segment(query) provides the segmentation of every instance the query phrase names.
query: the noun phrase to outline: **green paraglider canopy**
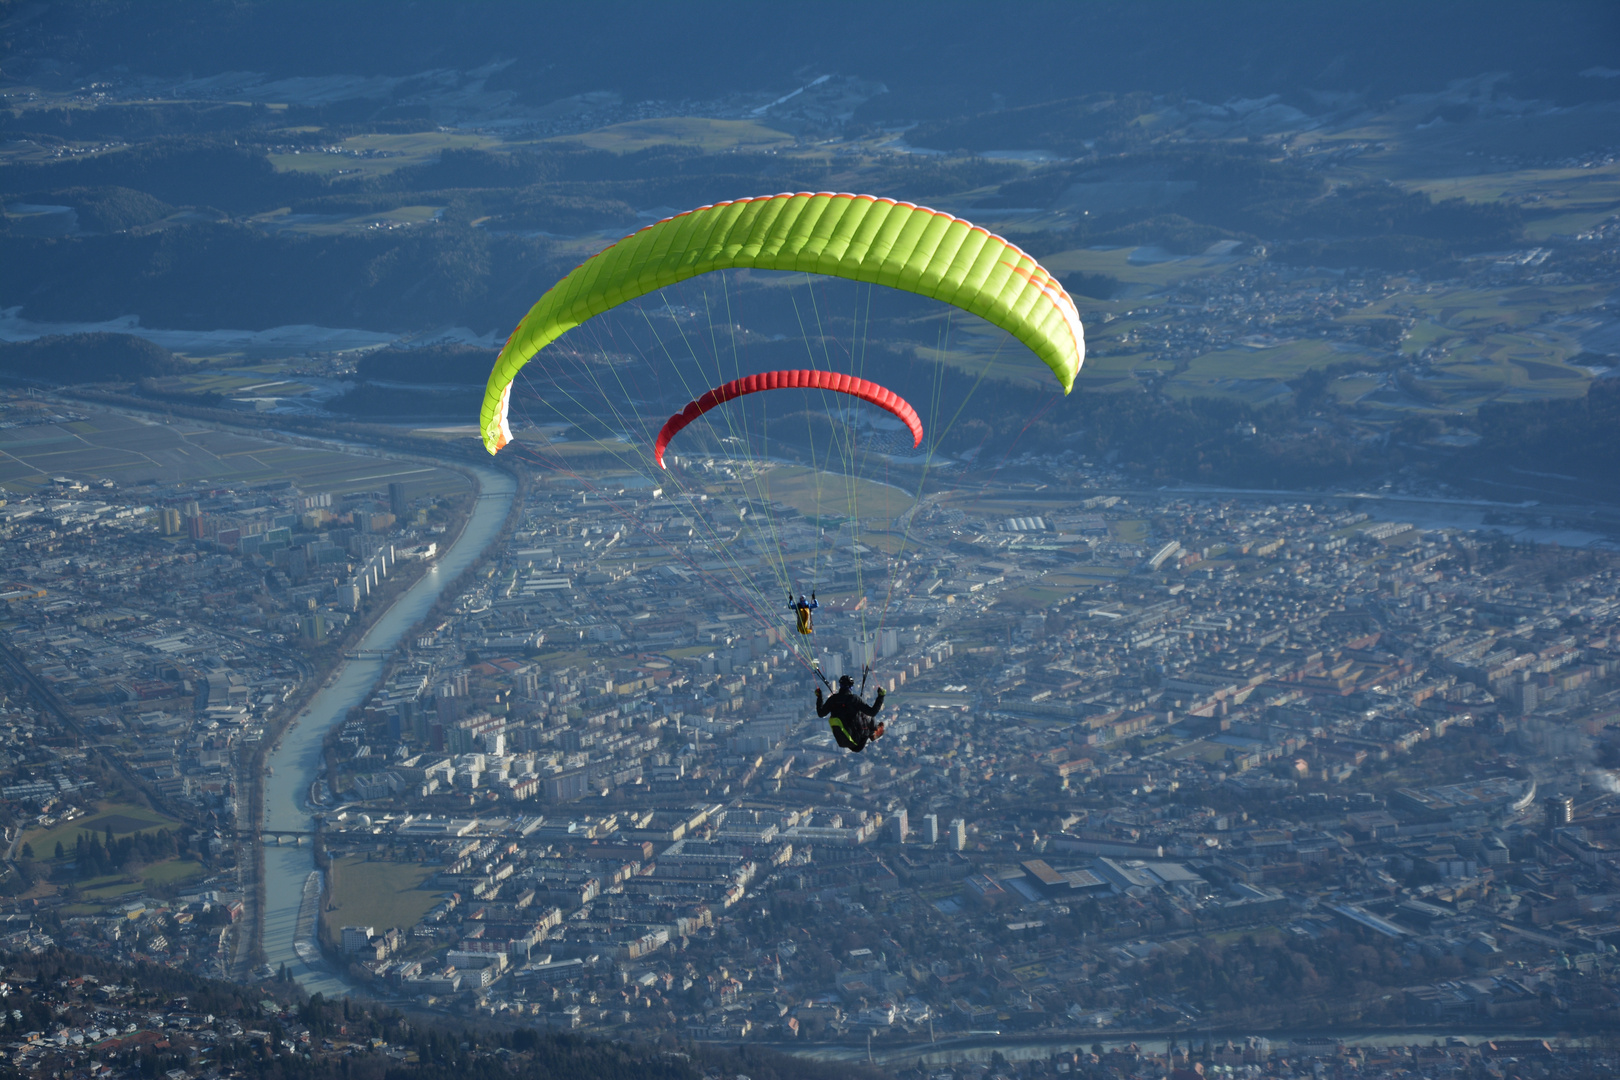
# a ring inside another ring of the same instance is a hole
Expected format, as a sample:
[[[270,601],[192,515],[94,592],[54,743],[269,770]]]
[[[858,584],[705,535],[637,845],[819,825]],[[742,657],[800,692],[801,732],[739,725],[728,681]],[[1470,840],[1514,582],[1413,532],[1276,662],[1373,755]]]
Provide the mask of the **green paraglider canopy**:
[[[901,289],[950,303],[1010,332],[1052,369],[1066,393],[1070,391],[1085,356],[1083,331],[1075,304],[1053,276],[1014,244],[952,215],[885,198],[837,193],[790,193],[709,205],[651,225],[600,252],[564,277],[535,304],[506,341],[488,381],[479,424],[484,445],[492,455],[512,440],[507,418],[511,386],[520,368],[553,340],[589,319],[636,297],[713,270],[748,268],[824,274]]]

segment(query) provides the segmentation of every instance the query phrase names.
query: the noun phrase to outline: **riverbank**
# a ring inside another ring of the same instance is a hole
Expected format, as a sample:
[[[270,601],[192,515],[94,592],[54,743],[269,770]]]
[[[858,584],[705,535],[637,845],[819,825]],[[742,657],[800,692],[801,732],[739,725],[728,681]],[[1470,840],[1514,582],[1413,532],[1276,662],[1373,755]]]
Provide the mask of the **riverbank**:
[[[266,962],[263,946],[264,850],[261,833],[264,826],[264,781],[268,764],[288,732],[298,723],[313,698],[325,688],[345,662],[351,648],[359,648],[373,625],[432,571],[430,566],[415,562],[387,578],[380,597],[364,613],[369,616],[363,624],[351,625],[332,646],[327,664],[312,664],[312,673],[240,770],[249,795],[245,829],[239,817],[238,866],[249,871],[242,883],[247,908],[243,922],[248,929],[248,941],[239,950],[233,966],[233,977],[245,981],[251,971]],[[467,477],[472,490],[465,513],[459,515],[452,524],[451,547],[460,540],[477,507],[481,488],[476,476],[460,465],[450,466]]]
[[[367,630],[349,659],[343,661],[312,697],[269,758],[262,781],[264,793],[263,829],[296,832],[313,832],[315,823],[304,798],[322,771],[325,739],[329,729],[369,695],[386,669],[394,649],[480,561],[505,530],[520,487],[513,475],[486,465],[466,466],[477,475],[479,494],[463,531],[416,584],[377,618]],[[266,962],[275,971],[285,967],[307,990],[331,995],[351,992],[348,983],[310,948],[317,943],[299,937],[299,916],[304,904],[304,886],[315,866],[316,846],[259,846],[264,892],[260,934]]]

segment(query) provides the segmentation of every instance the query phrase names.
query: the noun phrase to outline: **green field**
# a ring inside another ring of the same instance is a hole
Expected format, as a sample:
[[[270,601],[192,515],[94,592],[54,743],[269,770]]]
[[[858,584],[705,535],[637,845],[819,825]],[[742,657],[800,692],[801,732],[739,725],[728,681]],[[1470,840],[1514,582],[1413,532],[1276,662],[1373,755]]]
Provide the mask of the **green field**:
[[[1428,95],[1414,95],[1393,105],[1355,128],[1300,133],[1292,140],[1295,150],[1361,146],[1364,151],[1335,165],[1330,175],[1343,179],[1392,181],[1406,185],[1443,185],[1435,190],[1442,194],[1453,177],[1465,178],[1464,187],[1449,189],[1465,198],[1471,191],[1466,182],[1480,175],[1482,162],[1493,156],[1556,158],[1579,152],[1577,148],[1611,144],[1620,137],[1620,114],[1606,108],[1587,107],[1526,115],[1481,116],[1463,124],[1431,124],[1436,101]],[[1493,182],[1482,179],[1472,192],[1483,196]]]
[[[533,452],[544,460],[565,460],[611,456],[621,469],[628,469],[645,478],[658,470],[651,457],[651,447],[656,431],[647,432],[637,439],[638,432],[631,432],[629,440],[610,438],[596,440],[580,439],[557,442],[550,437],[530,429],[514,431],[514,442],[531,444],[534,448]],[[458,427],[439,429],[453,436],[465,429]],[[477,430],[475,426],[466,430],[468,435],[475,435]]]
[[[1167,359],[1155,359],[1147,352],[1134,352],[1123,354],[1099,355],[1089,352],[1076,381],[1076,388],[1091,392],[1138,391],[1143,384],[1134,374],[1139,371],[1168,375],[1174,373],[1175,363]]]
[[[177,858],[148,866],[142,872],[143,883],[162,885],[174,885],[203,875],[205,869],[200,862],[189,858]]]
[[[332,220],[299,221],[293,219],[290,207],[252,216],[250,220],[256,224],[283,230],[314,235],[331,235],[382,230],[425,224],[435,221],[445,208],[441,205],[423,205],[405,206]]]
[[[954,490],[940,496],[938,500],[956,510],[993,517],[1038,516],[1049,513],[1054,505],[1053,501],[1020,497],[1019,492],[993,489],[984,491]]]
[[[24,493],[44,485],[50,477],[64,474],[93,480],[105,477],[125,484],[151,480],[169,483],[209,480],[255,483],[288,478],[303,489],[342,492],[380,489],[393,480],[409,483],[414,494],[464,493],[468,485],[459,472],[385,458],[363,457],[313,447],[291,446],[181,421],[168,422],[109,413],[93,413],[88,421],[62,425],[36,425],[0,431],[0,488]]]
[[[1432,321],[1425,320],[1417,323],[1410,330],[1400,344],[1401,352],[1407,355],[1414,355],[1453,336],[1450,330]]]
[[[1228,747],[1200,740],[1166,751],[1164,757],[1177,761],[1197,761],[1202,763],[1213,764],[1225,760]]]
[[[1172,261],[1140,261],[1149,254],[1144,247],[1131,246],[1102,250],[1088,248],[1067,250],[1042,258],[1040,263],[1059,276],[1078,273],[1111,275],[1124,284],[1147,286],[1157,290],[1184,279],[1222,272],[1234,265],[1229,258],[1211,258],[1200,255],[1173,257]],[[1083,320],[1109,310],[1124,310],[1131,304],[1117,300],[1106,301],[1077,296],[1076,301]],[[1139,261],[1131,261],[1134,255]]]
[[[112,828],[115,837],[164,828],[172,831],[179,826],[179,822],[148,808],[130,803],[112,803],[102,802],[93,812],[69,822],[59,824],[48,829],[37,829],[23,833],[22,840],[32,845],[37,859],[44,860],[51,858],[56,843],[61,842],[65,850],[71,851],[81,833],[92,833],[104,837],[108,826]]]
[[[22,840],[31,846],[38,861],[48,864],[54,859],[55,846],[59,843],[70,859],[80,836],[89,833],[104,838],[109,827],[115,838],[162,829],[175,830],[181,823],[139,804],[102,802],[88,815],[45,829],[36,829],[23,833]],[[83,912],[95,910],[93,906],[133,893],[176,885],[203,876],[206,869],[196,859],[175,857],[142,867],[133,871],[88,879],[76,884],[83,902],[92,906]]]
[[[131,874],[116,874],[84,880],[77,885],[82,903],[92,905],[99,905],[153,889],[174,886],[202,877],[207,870],[200,862],[190,858],[174,858],[142,867]]]
[[[1612,164],[1586,169],[1525,169],[1471,176],[1410,180],[1401,186],[1426,193],[1436,200],[1455,198],[1481,203],[1504,201],[1518,206],[1526,215],[1525,232],[1527,239],[1535,241],[1582,232],[1620,211],[1620,165]]]
[[[421,887],[437,872],[435,867],[383,860],[367,861],[366,856],[349,856],[333,861],[329,872],[330,890],[328,909],[322,916],[333,926],[370,925],[381,931],[394,926],[407,931],[438,902],[440,891]]]
[[[1602,303],[1611,290],[1599,284],[1516,286],[1498,288],[1457,288],[1440,291],[1406,294],[1372,306],[1368,313],[1378,313],[1390,306],[1415,307],[1431,322],[1453,332],[1477,331],[1505,324],[1512,328],[1528,328],[1540,326],[1545,312],[1568,313],[1586,310]]]
[[[783,502],[811,518],[850,517],[892,519],[909,510],[915,501],[912,495],[895,487],[796,466],[770,468],[756,480],[742,483],[744,490],[752,497]]]
[[[915,351],[917,356],[960,371],[975,379],[982,377],[997,379],[1034,387],[1048,386],[1060,390],[1050,369],[1010,334],[985,324],[984,329],[966,325],[971,317],[959,317],[952,331],[950,345],[945,348],[918,346]],[[925,414],[919,411],[925,425],[942,435],[952,416],[936,418]]]
[[[1141,520],[1121,520],[1108,523],[1110,534],[1117,540],[1124,543],[1138,544],[1146,542],[1149,532],[1148,522]]]
[[[1188,363],[1185,370],[1171,377],[1166,384],[1166,392],[1175,397],[1229,397],[1257,404],[1287,392],[1285,383],[1308,370],[1336,364],[1364,362],[1369,367],[1382,366],[1379,356],[1356,346],[1313,339],[1299,339],[1270,347],[1255,348],[1243,347],[1219,350],[1199,356]]]
[[[1455,407],[1475,407],[1483,401],[1502,396],[1529,399],[1581,396],[1592,379],[1589,372],[1562,363],[1573,351],[1556,340],[1547,340],[1545,335],[1515,334],[1491,334],[1454,348],[1434,369],[1450,380],[1448,405]]]
[[[446,149],[492,149],[501,146],[501,141],[491,136],[457,132],[428,131],[408,134],[366,134],[349,137],[336,144],[348,151],[376,153],[376,157],[362,157],[345,153],[333,154],[314,149],[297,153],[269,154],[269,159],[277,171],[311,173],[324,176],[342,175],[366,178],[383,175],[404,167],[420,165],[434,160]]]
[[[745,147],[755,149],[793,144],[795,137],[752,120],[731,120],[685,117],[670,117],[633,121],[609,126],[581,135],[560,136],[548,141],[582,144],[593,149],[630,153],[656,146],[673,145],[697,148],[709,153]]]
[[[162,392],[183,393],[215,393],[223,395],[252,394],[263,396],[296,396],[308,393],[312,389],[308,385],[270,377],[267,372],[257,370],[250,372],[215,369],[205,369],[194,372],[152,380],[154,387]]]
[[[1353,404],[1383,386],[1385,381],[1380,377],[1371,373],[1363,374],[1358,373],[1339,377],[1330,386],[1329,391],[1340,404]]]
[[[1401,185],[1411,190],[1423,191],[1435,199],[1462,198],[1474,202],[1512,201],[1530,207],[1562,210],[1620,203],[1620,164],[1609,164],[1586,169],[1525,169],[1449,178],[1407,181]]]
[[[1541,241],[1557,237],[1575,235],[1600,224],[1615,215],[1617,207],[1612,205],[1596,209],[1576,211],[1535,217],[1525,222],[1524,232],[1526,239],[1532,241]]]
[[[559,650],[541,653],[532,658],[532,663],[547,668],[559,668],[571,666],[585,662],[589,654],[584,651]]]
[[[1005,609],[1027,611],[1051,607],[1075,595],[1079,587],[1074,584],[1055,583],[1048,577],[1006,591],[996,600],[997,609]]]

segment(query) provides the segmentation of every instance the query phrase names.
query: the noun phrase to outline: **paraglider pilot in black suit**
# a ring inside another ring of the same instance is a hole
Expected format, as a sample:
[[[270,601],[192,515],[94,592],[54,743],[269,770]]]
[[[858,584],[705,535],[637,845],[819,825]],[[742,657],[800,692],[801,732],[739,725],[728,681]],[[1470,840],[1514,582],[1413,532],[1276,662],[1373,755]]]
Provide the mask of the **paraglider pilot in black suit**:
[[[840,746],[857,753],[862,752],[869,740],[882,737],[884,724],[874,724],[873,720],[884,704],[885,693],[882,687],[878,688],[873,703],[869,705],[853,691],[853,679],[847,674],[840,677],[837,692],[824,700],[822,688],[816,687],[817,716],[829,718],[829,724],[835,739]]]

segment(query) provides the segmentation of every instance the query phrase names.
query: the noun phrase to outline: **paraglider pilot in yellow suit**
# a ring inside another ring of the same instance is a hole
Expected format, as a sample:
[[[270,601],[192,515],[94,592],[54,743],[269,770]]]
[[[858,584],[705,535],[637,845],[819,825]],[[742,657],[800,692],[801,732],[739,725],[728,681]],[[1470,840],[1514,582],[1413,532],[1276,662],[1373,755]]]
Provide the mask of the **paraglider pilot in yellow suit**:
[[[811,612],[819,607],[813,591],[809,603],[801,594],[795,603],[790,591],[788,595],[788,606],[795,611],[797,622],[797,631],[802,635],[809,635],[813,632]]]

